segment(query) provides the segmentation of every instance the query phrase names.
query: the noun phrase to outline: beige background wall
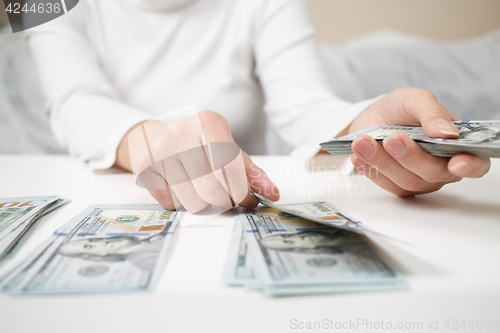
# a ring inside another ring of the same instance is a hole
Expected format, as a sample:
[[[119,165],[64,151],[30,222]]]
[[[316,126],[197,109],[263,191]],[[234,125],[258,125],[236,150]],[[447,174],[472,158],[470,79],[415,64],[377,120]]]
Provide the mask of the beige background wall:
[[[445,39],[468,38],[500,27],[500,0],[306,0],[309,6],[312,19],[317,29],[317,40],[334,43],[341,42],[358,35],[380,28],[393,28],[401,31],[438,39]],[[0,26],[8,22],[3,1],[0,1]]]
[[[317,40],[325,42],[338,43],[375,29],[386,28],[392,28],[400,31],[437,39],[446,39],[469,38],[496,29],[500,28],[500,0],[307,0],[313,22],[317,29]]]
[[[4,24],[8,23],[8,19],[5,10],[4,2],[2,1],[0,1],[0,26],[1,28]]]

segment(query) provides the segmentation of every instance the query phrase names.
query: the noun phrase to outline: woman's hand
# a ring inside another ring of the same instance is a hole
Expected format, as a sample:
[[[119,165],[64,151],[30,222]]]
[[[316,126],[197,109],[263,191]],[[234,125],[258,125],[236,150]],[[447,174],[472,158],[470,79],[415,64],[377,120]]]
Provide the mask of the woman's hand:
[[[488,172],[490,165],[490,159],[461,154],[448,158],[442,158],[429,155],[416,143],[406,135],[402,133],[395,133],[384,139],[383,146],[367,135],[362,135],[354,140],[352,146],[353,154],[351,161],[358,170],[381,187],[400,196],[408,196],[436,191],[446,184],[459,181],[464,177],[471,178],[479,178]],[[352,133],[366,127],[388,125],[409,125],[422,126],[425,132],[429,137],[440,138],[454,138],[458,136],[458,129],[451,123],[460,119],[438,103],[435,95],[428,91],[414,88],[402,88],[393,91],[366,109],[349,127],[348,132]]]
[[[115,165],[135,173],[140,184],[145,187],[164,208],[174,210],[183,207],[191,213],[199,212],[210,204],[227,210],[236,204],[248,208],[253,208],[258,205],[258,201],[253,194],[252,190],[273,201],[279,200],[279,192],[262,169],[256,166],[247,154],[240,149],[232,138],[230,126],[224,117],[214,112],[204,111],[194,116],[177,120],[167,124],[161,122],[151,121],[138,125],[128,133],[119,146]]]

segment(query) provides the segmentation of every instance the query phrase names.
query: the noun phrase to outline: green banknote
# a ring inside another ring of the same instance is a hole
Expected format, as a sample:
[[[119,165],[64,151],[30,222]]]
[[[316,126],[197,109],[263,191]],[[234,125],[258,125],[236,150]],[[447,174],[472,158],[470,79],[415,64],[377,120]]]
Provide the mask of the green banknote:
[[[16,241],[14,241],[10,249],[7,253],[4,258],[6,260],[14,258],[20,250],[43,219],[46,216],[55,210],[70,202],[72,200],[64,199],[59,199],[46,206],[41,210],[33,217],[27,230],[20,235]]]
[[[52,236],[43,243],[24,259],[21,264],[0,275],[0,289],[13,294],[107,293],[118,292],[136,292],[152,290],[156,284],[162,271],[167,249],[172,239],[172,235],[183,213],[165,210],[159,205],[95,205],[89,207],[66,224],[54,232]]]
[[[403,276],[387,263],[369,240],[363,234],[316,222],[317,216],[313,213],[307,218],[306,212],[317,203],[294,204],[294,209],[303,213],[301,217],[272,207],[259,207],[253,210],[238,208],[235,212],[236,222],[241,225],[243,237],[237,237],[238,230],[235,228],[229,249],[224,277],[224,281],[229,284],[238,284],[253,289],[258,288],[266,294],[274,296],[318,293],[363,291],[408,288]],[[335,208],[340,217],[348,217],[343,213]],[[240,274],[242,268],[244,272],[253,272],[251,276],[247,274]],[[248,246],[248,251],[241,250]],[[329,206],[328,202],[320,204]]]
[[[487,157],[500,158],[500,121],[496,120],[486,121],[475,121],[465,120],[455,122],[456,127],[459,131],[459,136],[454,139],[447,139],[431,138],[426,135],[422,127],[414,126],[388,126],[370,127],[354,133],[327,141],[319,144],[323,149],[334,155],[348,155],[352,154],[351,145],[354,139],[359,136],[365,134],[371,136],[380,143],[388,136],[394,133],[399,132],[405,133],[431,155],[443,157],[449,157],[463,153],[470,154],[481,157]]]
[[[235,286],[243,286],[249,289],[260,289],[260,285],[257,270],[254,264],[253,258],[249,252],[244,233],[241,223],[234,223],[230,243],[227,254],[225,267],[223,277],[223,283]]]
[[[60,206],[61,200],[55,196],[48,196],[44,197],[27,197],[5,198],[0,199],[0,261],[19,240],[35,221],[48,212],[48,210],[52,210]]]
[[[299,217],[303,219],[329,226],[333,226],[337,228],[347,230],[358,233],[363,233],[367,231],[365,227],[358,221],[348,215],[335,206],[327,202],[315,202],[292,204],[277,204],[258,194],[254,193],[254,194],[261,203],[266,206],[281,211],[281,215],[284,217],[294,218]]]

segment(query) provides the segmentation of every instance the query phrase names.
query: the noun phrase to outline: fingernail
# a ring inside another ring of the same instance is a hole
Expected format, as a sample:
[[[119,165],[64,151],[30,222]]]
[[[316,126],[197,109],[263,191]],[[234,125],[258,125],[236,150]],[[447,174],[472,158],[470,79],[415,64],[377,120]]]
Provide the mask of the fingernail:
[[[278,197],[278,201],[277,199],[278,202],[280,198],[280,191],[279,189],[274,182],[271,181],[271,182],[276,190],[277,193],[276,193]]]
[[[384,146],[388,152],[397,157],[399,157],[403,156],[406,152],[406,147],[404,141],[399,138],[396,134],[391,134],[384,140],[385,142]]]
[[[437,130],[446,135],[452,135],[457,136],[459,135],[459,131],[455,125],[448,120],[446,119],[441,118],[436,120],[435,119],[434,125]]]
[[[461,161],[450,167],[449,169],[456,174],[464,175],[468,173],[470,171],[471,167],[467,162],[463,161]]]
[[[367,164],[366,162],[357,157],[358,156],[353,155],[353,157],[352,161],[355,166],[360,168],[364,168]]]
[[[366,157],[372,157],[374,153],[374,149],[373,147],[366,139],[362,138],[358,140],[356,144],[356,150],[361,154]]]
[[[280,191],[278,187],[266,174],[266,177],[269,182],[273,185],[273,190],[271,190],[271,193],[278,196],[278,199],[276,200],[277,202],[280,198]],[[267,198],[267,189],[266,191],[266,195],[263,196]],[[260,192],[259,195],[262,195]]]

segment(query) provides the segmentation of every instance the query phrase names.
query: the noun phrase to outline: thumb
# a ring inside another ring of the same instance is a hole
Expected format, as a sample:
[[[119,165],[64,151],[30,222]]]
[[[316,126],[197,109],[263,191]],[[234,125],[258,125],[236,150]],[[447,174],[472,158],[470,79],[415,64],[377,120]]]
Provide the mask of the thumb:
[[[242,151],[245,167],[247,178],[250,186],[253,191],[258,194],[272,201],[278,201],[280,198],[280,194],[278,189],[263,170],[256,165],[246,153]]]
[[[441,138],[456,138],[459,134],[459,130],[453,123],[453,121],[458,121],[461,119],[455,115],[440,104],[433,93],[427,92],[427,94],[423,94],[420,98],[415,99],[411,106],[411,112],[416,120],[420,123],[428,137]]]

